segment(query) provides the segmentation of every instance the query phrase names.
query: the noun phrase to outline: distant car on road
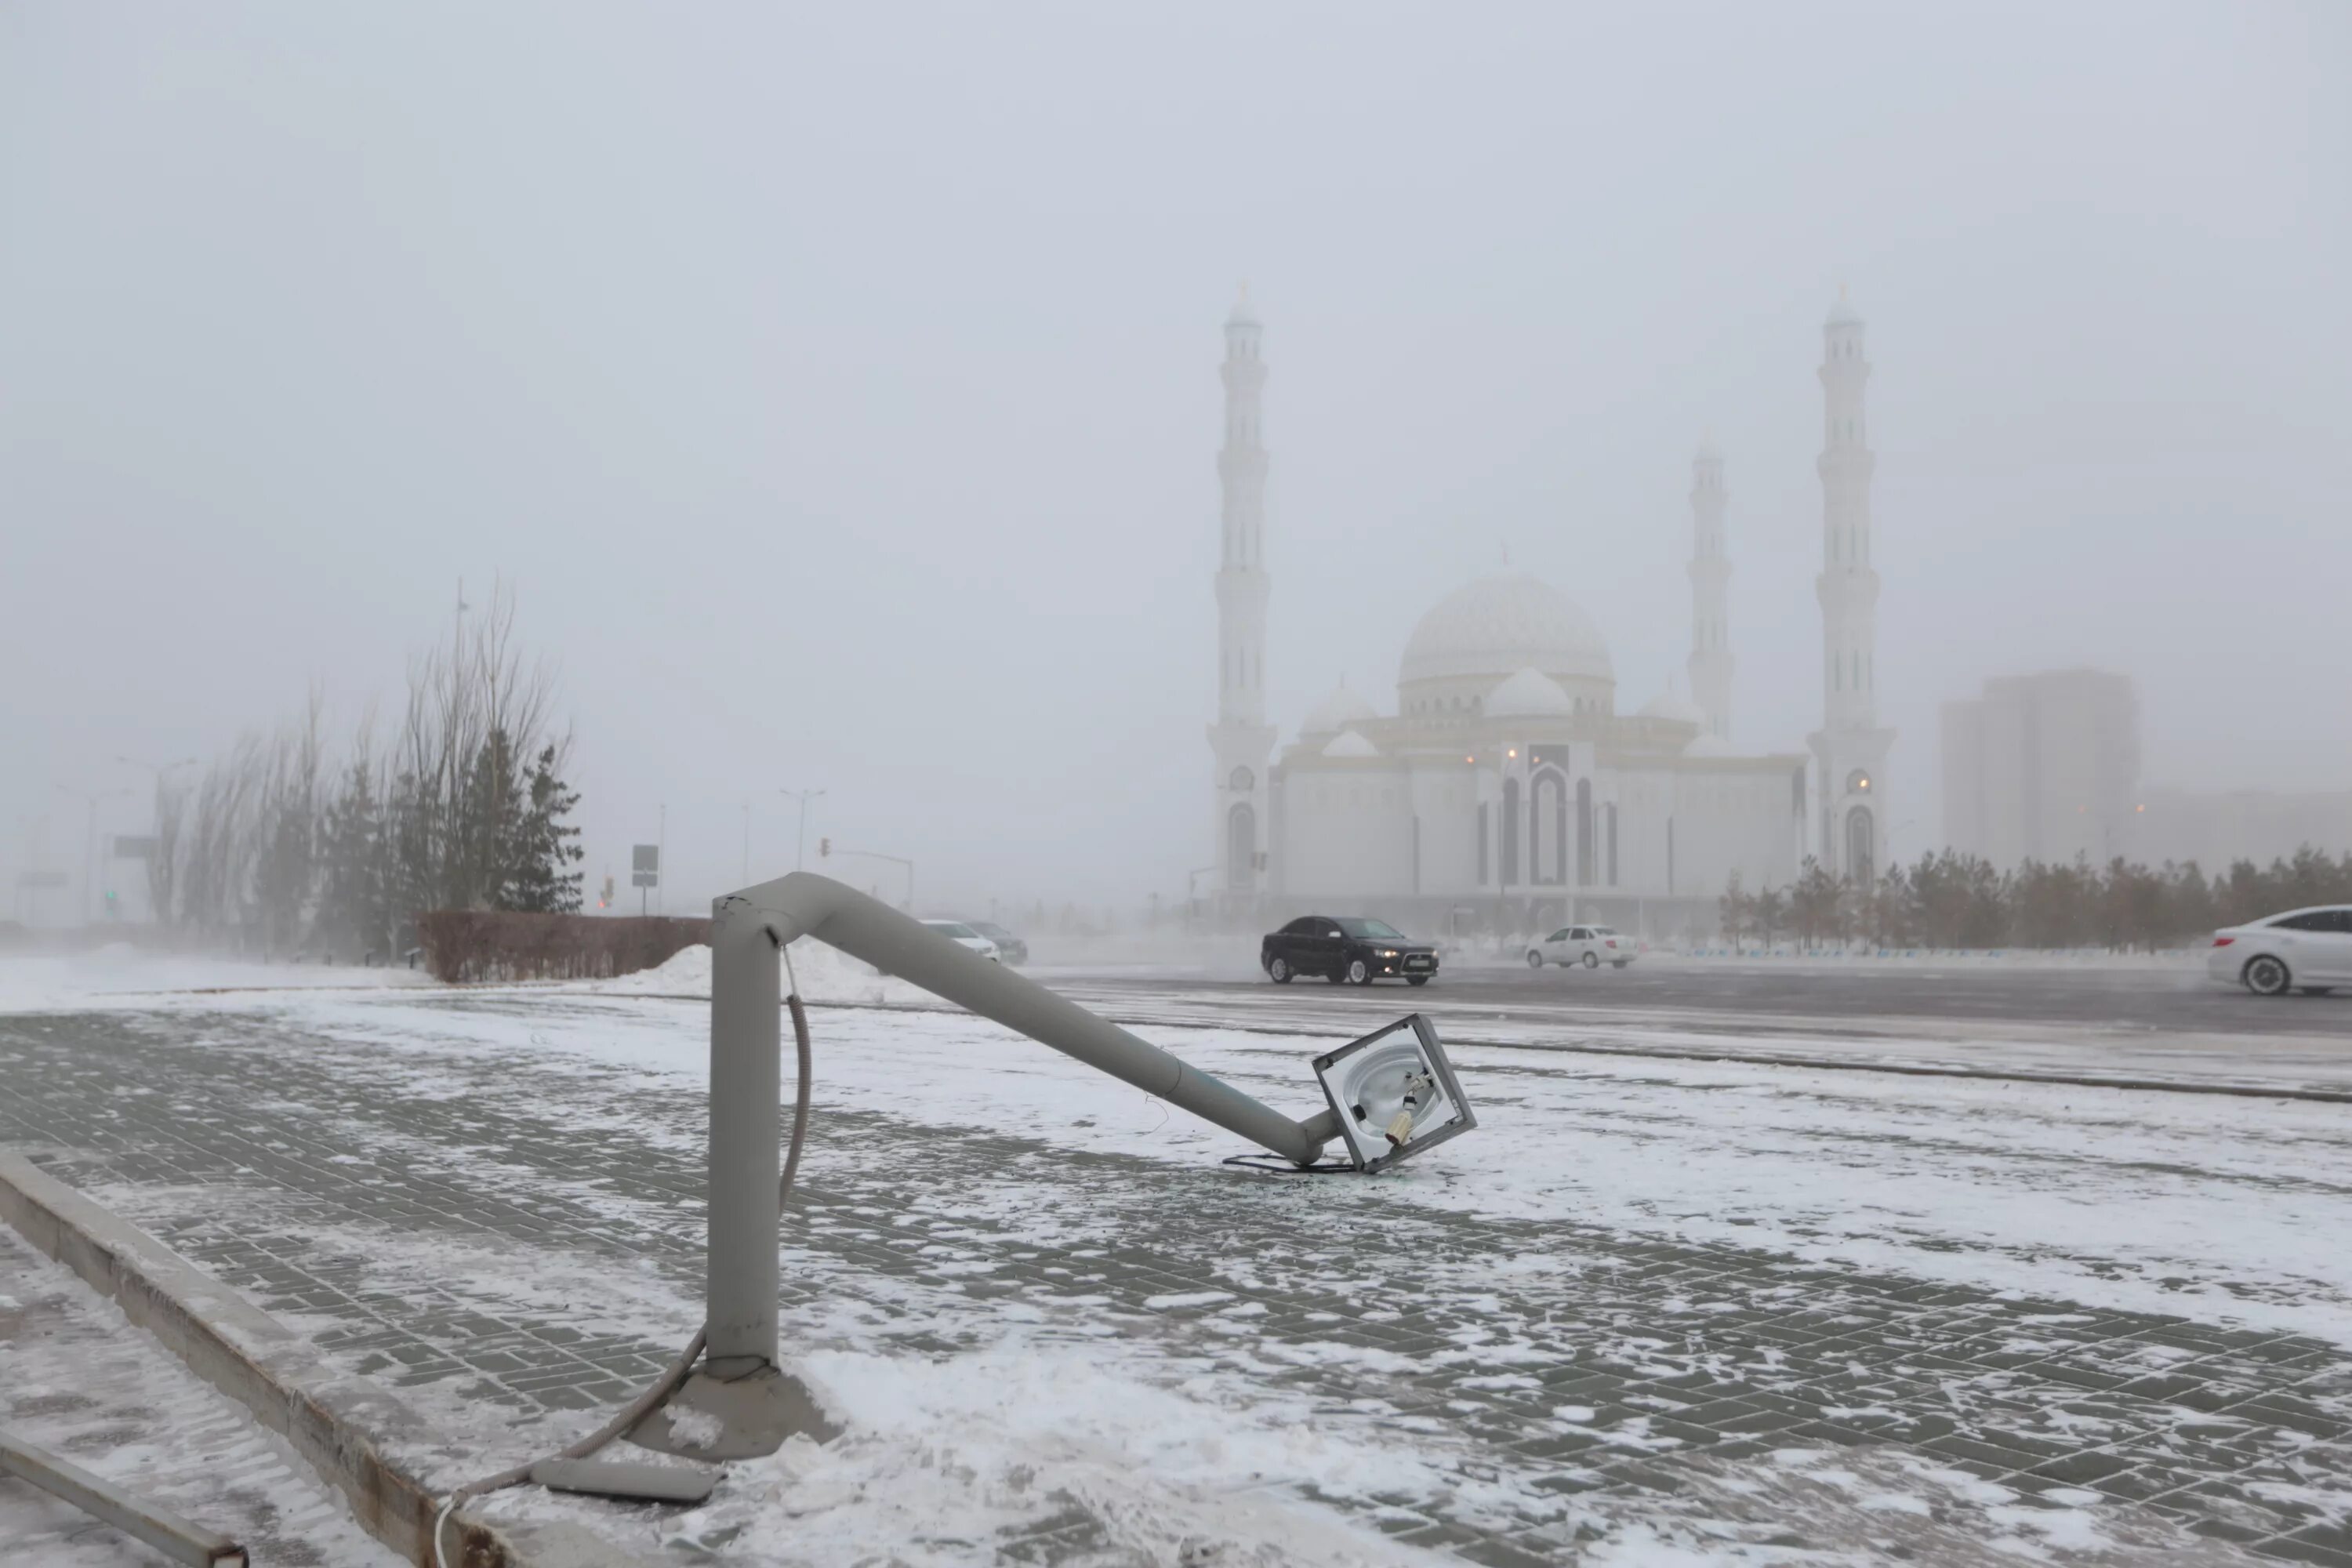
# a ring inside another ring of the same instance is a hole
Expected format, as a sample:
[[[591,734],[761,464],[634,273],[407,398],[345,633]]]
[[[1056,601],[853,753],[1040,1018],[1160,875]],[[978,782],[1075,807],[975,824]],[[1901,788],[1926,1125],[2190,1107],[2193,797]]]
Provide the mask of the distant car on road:
[[[2275,997],[2294,989],[2323,996],[2337,986],[2352,986],[2352,906],[2326,906],[2291,910],[2256,921],[2215,931],[2208,960],[2209,973],[2214,980],[2242,984],[2257,994]]]
[[[1539,969],[1549,963],[1596,968],[1604,962],[1623,970],[1637,955],[1633,942],[1609,927],[1598,925],[1575,925],[1562,928],[1528,949],[1525,956],[1529,968]]]
[[[926,920],[920,922],[928,929],[948,937],[968,950],[992,961],[1002,963],[1002,958],[996,944],[964,922],[947,920]]]
[[[1440,963],[1433,945],[1413,942],[1382,921],[1365,917],[1305,916],[1262,938],[1261,965],[1275,983],[1286,984],[1298,974],[1321,975],[1332,982],[1366,985],[1380,978],[1402,978],[1413,987],[1426,984],[1436,973]]]
[[[1027,962],[1031,955],[1024,940],[1001,925],[990,921],[968,921],[963,923],[996,946],[1001,962],[1017,966]]]

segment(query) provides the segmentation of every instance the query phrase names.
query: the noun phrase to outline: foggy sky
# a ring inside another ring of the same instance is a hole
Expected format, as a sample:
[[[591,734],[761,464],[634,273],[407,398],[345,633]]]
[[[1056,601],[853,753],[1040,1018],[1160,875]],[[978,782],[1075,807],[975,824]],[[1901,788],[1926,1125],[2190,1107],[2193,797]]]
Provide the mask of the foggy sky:
[[[1653,695],[1686,653],[1689,457],[1710,428],[1727,453],[1737,743],[1794,750],[1820,719],[1820,321],[1843,284],[1869,324],[1881,681],[1893,852],[1908,858],[1937,837],[1936,706],[1998,674],[2089,662],[2138,680],[2149,781],[2199,786],[2352,785],[2352,11],[2340,5],[1544,6],[111,5],[0,5],[0,888],[33,861],[78,867],[84,809],[58,787],[129,786],[105,827],[144,827],[144,776],[109,759],[209,754],[324,686],[340,716],[397,695],[406,657],[500,574],[517,584],[523,634],[562,663],[593,883],[667,811],[676,911],[736,882],[749,801],[756,876],[790,868],[792,817],[776,787],[823,787],[809,838],[915,857],[924,904],[1175,895],[1209,855],[1221,324],[1242,279],[1266,324],[1271,710],[1286,732],[1341,675],[1385,709],[1413,620],[1447,590],[1510,559],[1590,608],[1612,648],[1622,710]]]

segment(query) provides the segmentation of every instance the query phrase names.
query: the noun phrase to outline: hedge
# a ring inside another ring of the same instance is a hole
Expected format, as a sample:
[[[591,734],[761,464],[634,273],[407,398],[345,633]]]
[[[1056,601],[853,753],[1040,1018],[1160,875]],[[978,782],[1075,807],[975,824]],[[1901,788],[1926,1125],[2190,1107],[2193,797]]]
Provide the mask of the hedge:
[[[614,917],[508,911],[446,910],[421,913],[415,922],[426,966],[436,978],[448,983],[549,979],[607,978],[658,966],[688,946],[710,942],[711,922],[709,918]]]

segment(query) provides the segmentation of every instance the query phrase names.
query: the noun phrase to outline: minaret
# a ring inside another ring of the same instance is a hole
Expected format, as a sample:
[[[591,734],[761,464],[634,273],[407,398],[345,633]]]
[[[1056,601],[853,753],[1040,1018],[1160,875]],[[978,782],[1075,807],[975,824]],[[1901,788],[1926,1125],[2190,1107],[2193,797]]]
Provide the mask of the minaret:
[[[1872,562],[1870,486],[1874,462],[1869,445],[1863,394],[1871,370],[1864,354],[1864,326],[1842,290],[1824,324],[1824,358],[1819,373],[1825,395],[1825,445],[1817,465],[1824,491],[1824,558],[1817,586],[1824,629],[1824,724],[1810,740],[1819,763],[1817,798],[1821,803],[1819,858],[1832,872],[1860,881],[1874,879],[1885,868],[1886,806],[1882,765],[1895,731],[1877,726],[1875,709],[1875,611],[1880,584]]]
[[[1687,666],[1692,698],[1706,714],[1707,733],[1727,741],[1734,659],[1727,644],[1727,584],[1731,571],[1725,547],[1724,519],[1727,499],[1723,482],[1723,458],[1711,437],[1702,440],[1693,464],[1693,549],[1688,571],[1692,585],[1692,642]]]
[[[1264,498],[1268,457],[1262,443],[1261,395],[1266,371],[1260,353],[1261,325],[1248,303],[1245,286],[1224,326],[1225,425],[1219,466],[1223,497],[1221,564],[1214,582],[1219,613],[1218,719],[1207,734],[1214,754],[1215,860],[1223,868],[1222,888],[1229,902],[1251,900],[1268,884],[1268,764],[1276,732],[1265,721],[1264,680],[1265,623],[1269,584],[1263,567]]]

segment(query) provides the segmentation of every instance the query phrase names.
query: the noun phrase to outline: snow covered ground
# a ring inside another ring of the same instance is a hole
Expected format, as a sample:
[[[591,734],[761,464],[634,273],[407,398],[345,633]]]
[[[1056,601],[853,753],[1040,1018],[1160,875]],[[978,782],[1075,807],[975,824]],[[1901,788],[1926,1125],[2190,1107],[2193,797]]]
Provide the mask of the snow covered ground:
[[[202,954],[163,954],[120,944],[76,952],[0,952],[0,1014],[152,1006],[160,996],[190,992],[238,989],[383,989],[433,986],[435,983],[421,972],[309,964],[270,964]]]
[[[1942,1080],[1676,1060],[1625,1061],[1464,1046],[1453,1052],[1483,1126],[1372,1186],[1383,1205],[1518,1221],[1559,1218],[2084,1303],[2321,1336],[2352,1348],[2352,1113],[2336,1105],[1969,1079]],[[815,1011],[816,1104],[951,1131],[1010,1128],[1070,1148],[1197,1169],[1243,1147],[1230,1135],[984,1020],[950,1013],[829,1007]],[[432,1062],[448,1052],[530,1050],[557,1062],[571,1057],[698,1095],[707,1079],[707,1015],[664,1002],[637,1003],[560,1024],[533,1023],[510,1012],[321,995],[267,1002],[335,1037],[416,1054],[417,1092],[431,1092]],[[1330,1038],[1206,1029],[1150,1032],[1189,1062],[1298,1116],[1320,1108],[1308,1061]]]
[[[1485,1562],[1717,1563],[2236,1561],[2239,1541],[2328,1542],[2352,1517],[2352,1125],[2339,1104],[1462,1046],[1455,1055],[1482,1127],[1385,1178],[1297,1180],[1223,1169],[1234,1139],[980,1019],[906,1006],[902,988],[799,943],[793,953],[814,1012],[816,1124],[803,1208],[784,1238],[788,1340],[848,1435],[734,1468],[709,1506],[660,1520],[525,1491],[498,1508],[583,1518],[674,1551],[750,1563],[845,1561],[882,1548],[907,1563],[1013,1560],[1216,1564],[1407,1561],[1475,1546]],[[635,1370],[683,1339],[697,1318],[706,1008],[706,949],[616,983],[494,989],[257,992],[146,999],[134,1017],[108,992],[104,1029],[53,1016],[0,1026],[0,1056],[45,1140],[100,1150],[77,1181],[360,1358],[496,1467],[558,1441],[589,1415],[516,1410],[533,1383],[493,1365],[551,1321]],[[1358,1022],[1302,1012],[1313,1033],[1157,1025],[1142,1033],[1294,1113],[1318,1103],[1306,1059]],[[141,1118],[236,1105],[212,1165],[153,1152]],[[2225,1540],[2186,1533],[2209,1514]]]

